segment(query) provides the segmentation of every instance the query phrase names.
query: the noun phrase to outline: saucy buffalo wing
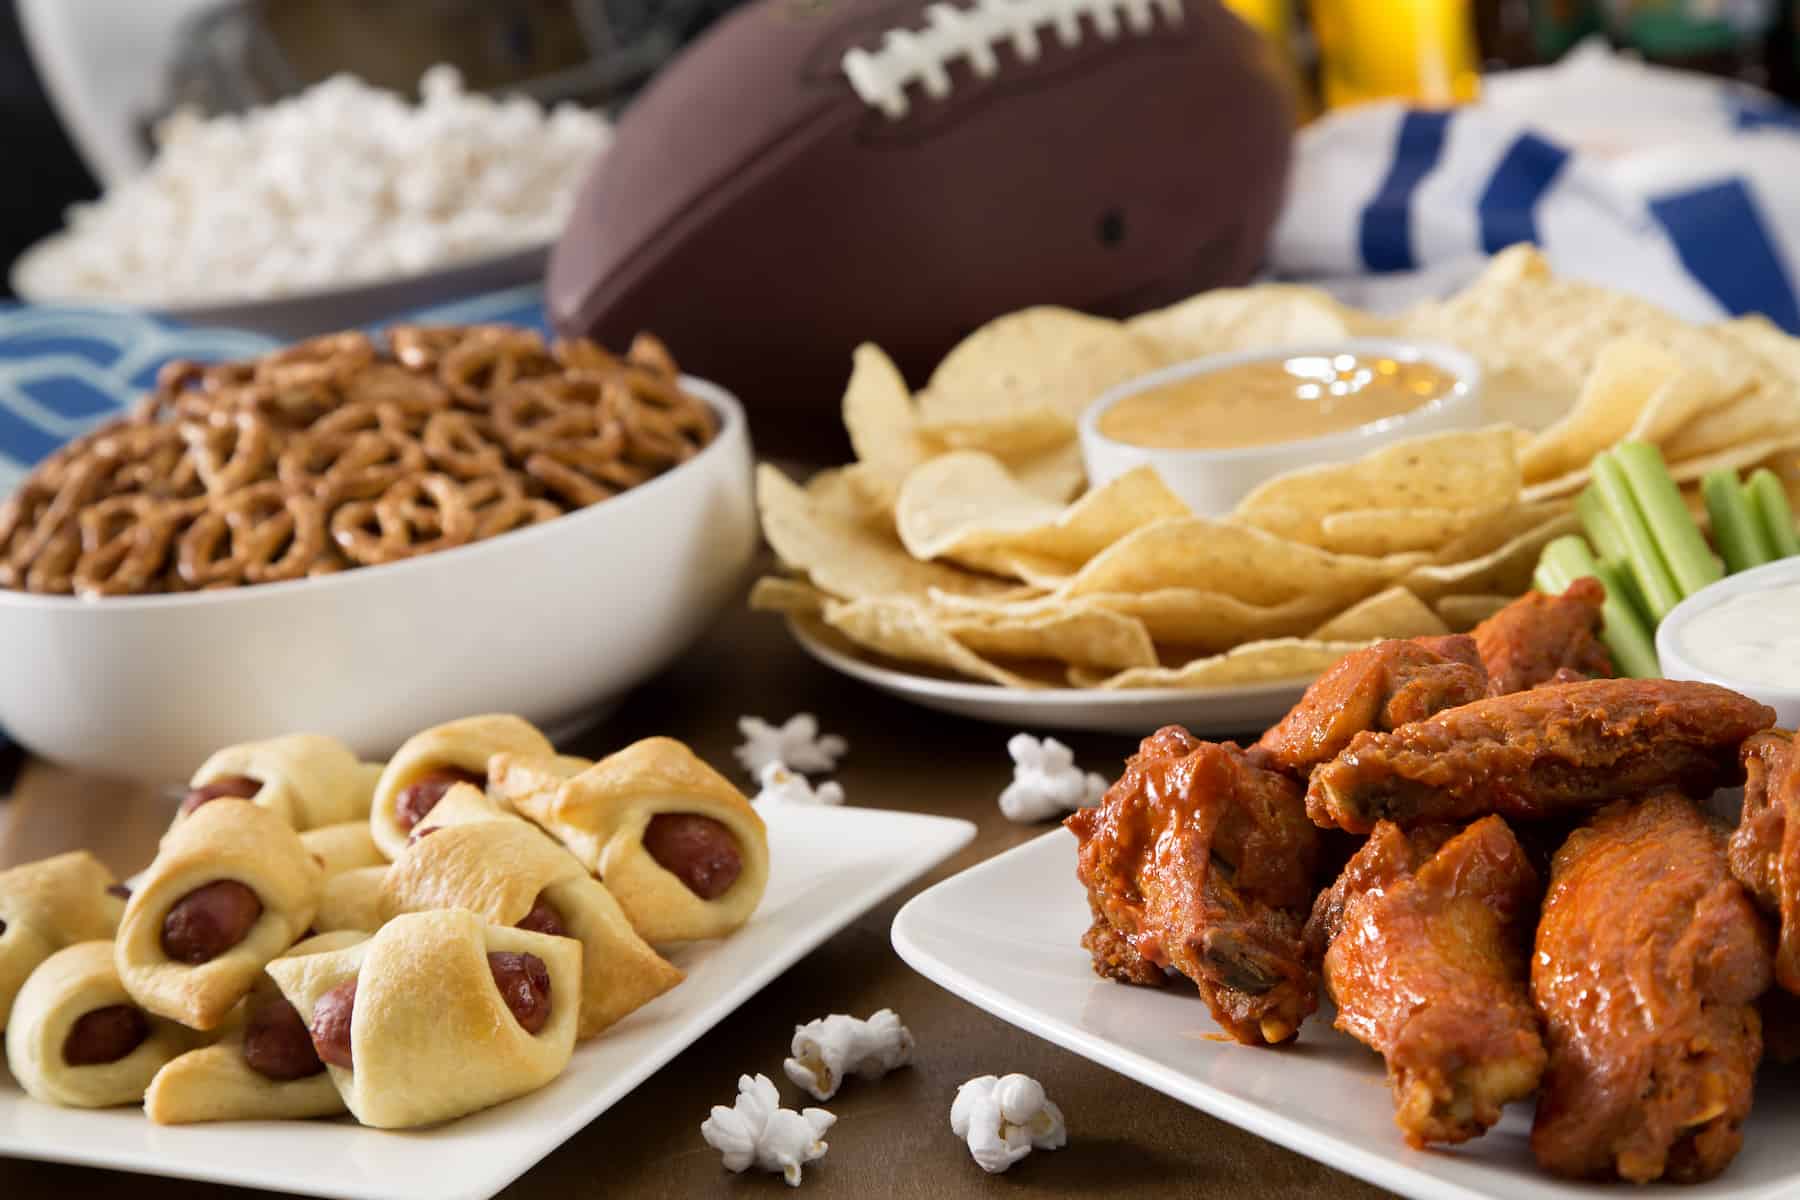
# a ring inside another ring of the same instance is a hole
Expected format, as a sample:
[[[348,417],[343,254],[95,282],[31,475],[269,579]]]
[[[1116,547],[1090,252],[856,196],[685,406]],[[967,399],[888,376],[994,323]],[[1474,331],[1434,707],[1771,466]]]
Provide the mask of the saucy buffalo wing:
[[[1776,981],[1787,991],[1800,993],[1800,754],[1796,753],[1791,732],[1772,728],[1752,737],[1743,744],[1742,760],[1746,773],[1743,803],[1738,827],[1729,841],[1729,862],[1732,873],[1762,909],[1779,923],[1775,967]]]
[[[1771,946],[1761,919],[1728,868],[1725,834],[1681,795],[1666,791],[1641,801],[1617,801],[1573,834],[1556,856],[1537,934],[1531,977],[1533,996],[1544,1022],[1550,1060],[1530,1140],[1539,1165],[1556,1174],[1579,1178],[1705,1180],[1724,1169],[1738,1152],[1762,1045],[1756,1002],[1771,982]]]
[[[1472,635],[1488,677],[1488,695],[1499,696],[1527,690],[1549,683],[1610,676],[1614,673],[1610,655],[1600,639],[1605,588],[1597,579],[1587,577],[1576,580],[1559,596],[1530,591],[1478,625]]]
[[[1320,833],[1306,818],[1298,783],[1263,766],[1235,745],[1200,742],[1182,728],[1170,725],[1145,740],[1097,807],[1080,810],[1066,821],[1080,841],[1077,874],[1087,891],[1094,923],[1083,939],[1099,974],[1125,982],[1157,985],[1171,968],[1193,981],[1219,1024],[1241,1043],[1272,1044],[1289,1040],[1316,1005],[1316,982],[1301,943],[1303,917],[1311,900]]]
[[[1391,730],[1486,696],[1488,684],[1474,641],[1465,635],[1437,638],[1383,641],[1343,657],[1308,688],[1299,703],[1256,744],[1280,768],[1303,776],[1315,766],[1333,758],[1364,730]]]
[[[1433,826],[1409,836],[1391,822],[1382,822],[1333,888],[1320,896],[1306,934],[1309,947],[1324,945],[1324,982],[1338,1009],[1336,1026],[1383,1054],[1399,1125],[1410,1144],[1457,1143],[1479,1136],[1499,1120],[1504,1105],[1534,1093],[1547,1060],[1527,988],[1527,949],[1539,894],[1539,878],[1504,819],[1490,816],[1459,832]]]
[[[1474,702],[1388,732],[1360,732],[1337,757],[1313,770],[1306,798],[1308,814],[1319,824],[1367,834],[1381,818],[1407,825],[1428,821],[1466,820],[1492,813],[1527,821],[1590,810],[1610,800],[1670,788],[1701,796],[1741,779],[1737,749],[1748,736],[1774,724],[1774,710],[1733,692],[1710,684],[1667,680],[1607,679],[1554,685]]]

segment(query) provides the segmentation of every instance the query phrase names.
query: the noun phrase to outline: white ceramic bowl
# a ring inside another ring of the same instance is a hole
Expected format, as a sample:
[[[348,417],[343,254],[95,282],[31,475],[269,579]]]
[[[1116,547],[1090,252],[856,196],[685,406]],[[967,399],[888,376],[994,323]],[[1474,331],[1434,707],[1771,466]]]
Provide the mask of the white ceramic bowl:
[[[1655,644],[1665,678],[1713,683],[1740,693],[1776,709],[1778,725],[1791,730],[1800,727],[1800,679],[1788,686],[1743,680],[1697,662],[1684,643],[1684,630],[1695,617],[1734,597],[1778,586],[1800,583],[1800,558],[1788,558],[1728,576],[1691,595],[1669,612],[1657,629]]]
[[[1442,344],[1367,337],[1324,345],[1305,345],[1203,357],[1153,372],[1111,389],[1085,410],[1078,425],[1088,479],[1094,487],[1147,463],[1155,466],[1167,485],[1200,516],[1217,516],[1230,512],[1243,497],[1268,478],[1303,467],[1355,459],[1389,442],[1427,433],[1476,428],[1482,424],[1480,366],[1471,356]],[[1339,352],[1432,364],[1457,379],[1449,393],[1416,410],[1339,433],[1309,439],[1234,449],[1192,450],[1149,448],[1115,440],[1100,432],[1098,422],[1105,412],[1127,397],[1177,381],[1249,363]]]
[[[758,543],[751,484],[752,456],[743,410],[722,388],[691,378],[683,382],[721,416],[720,435],[688,463],[606,502],[491,540],[398,563],[314,579],[184,595],[83,600],[0,591],[0,729],[37,754],[78,768],[148,782],[183,781],[210,751],[234,742],[301,730],[337,735],[369,758],[385,755],[412,733],[450,718],[489,711],[514,711],[551,730],[588,723],[682,652],[738,593]]]

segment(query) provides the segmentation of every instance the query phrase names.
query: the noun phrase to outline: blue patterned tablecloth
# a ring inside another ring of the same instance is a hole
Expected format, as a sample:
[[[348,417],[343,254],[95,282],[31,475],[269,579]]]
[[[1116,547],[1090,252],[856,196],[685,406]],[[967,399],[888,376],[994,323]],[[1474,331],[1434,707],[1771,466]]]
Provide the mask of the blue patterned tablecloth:
[[[0,498],[11,492],[32,466],[59,446],[129,407],[153,382],[163,363],[175,359],[217,361],[256,356],[278,344],[261,335],[230,329],[188,327],[131,310],[24,305],[0,301]],[[398,315],[390,323],[506,323],[548,331],[539,285],[529,285]],[[17,760],[0,731],[0,795],[8,789],[10,768]]]

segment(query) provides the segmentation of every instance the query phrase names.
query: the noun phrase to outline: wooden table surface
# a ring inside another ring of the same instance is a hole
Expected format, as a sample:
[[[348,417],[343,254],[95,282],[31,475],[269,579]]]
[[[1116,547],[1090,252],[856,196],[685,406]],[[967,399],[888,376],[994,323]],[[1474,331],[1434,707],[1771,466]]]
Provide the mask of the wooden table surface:
[[[853,805],[938,813],[973,820],[980,832],[962,854],[858,920],[779,977],[675,1060],[501,1193],[510,1200],[562,1200],[601,1196],[695,1197],[786,1193],[778,1175],[731,1176],[697,1132],[713,1104],[732,1102],[740,1073],[764,1072],[782,1084],[785,1104],[797,1103],[779,1067],[796,1024],[830,1013],[895,1008],[917,1037],[916,1063],[876,1084],[852,1082],[827,1105],[838,1117],[826,1159],[807,1169],[802,1195],[822,1197],[1071,1196],[1327,1197],[1354,1200],[1383,1193],[1237,1129],[1013,1028],[946,993],[905,967],[890,945],[889,928],[900,905],[917,890],[1045,831],[1004,820],[995,799],[1010,777],[1007,730],[928,712],[891,700],[815,664],[794,646],[776,620],[738,607],[668,673],[635,693],[613,719],[565,749],[594,756],[651,733],[680,737],[713,764],[742,781],[731,755],[740,713],[778,720],[810,710],[852,747],[837,776]],[[170,798],[80,778],[40,763],[28,763],[0,814],[0,867],[85,845],[123,874],[145,865],[174,805]],[[1067,1114],[1071,1142],[1060,1152],[1035,1153],[1003,1176],[985,1177],[948,1126],[956,1085],[975,1075],[1015,1071],[1037,1077]],[[253,1195],[238,1189],[20,1160],[0,1159],[0,1195],[13,1200],[64,1195],[169,1200]],[[1113,776],[1133,743],[1124,738],[1069,737],[1083,765]]]

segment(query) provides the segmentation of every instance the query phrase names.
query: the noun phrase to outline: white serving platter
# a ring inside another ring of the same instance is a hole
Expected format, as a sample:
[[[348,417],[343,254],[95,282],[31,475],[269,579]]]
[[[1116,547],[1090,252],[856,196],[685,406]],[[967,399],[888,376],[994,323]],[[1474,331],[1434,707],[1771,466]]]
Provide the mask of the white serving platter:
[[[972,824],[956,819],[847,807],[789,807],[767,811],[772,871],[766,896],[751,922],[729,939],[689,945],[671,956],[688,974],[683,983],[577,1051],[568,1070],[547,1088],[498,1107],[424,1131],[388,1132],[360,1127],[349,1120],[229,1123],[175,1127],[154,1126],[135,1107],[98,1111],[59,1108],[29,1100],[8,1074],[0,1071],[0,1154],[351,1200],[486,1200],[623,1097],[793,963],[860,915],[961,848],[976,832]],[[705,1111],[695,1111],[696,1143]]]
[[[1208,689],[1143,689],[1139,690],[1061,689],[1030,690],[931,676],[875,663],[855,655],[822,626],[790,618],[787,628],[803,650],[821,664],[888,694],[925,708],[1014,728],[1063,730],[1143,736],[1166,724],[1181,724],[1205,737],[1254,736],[1277,721],[1300,700],[1312,678]]]
[[[1529,1151],[1530,1105],[1514,1105],[1487,1136],[1453,1149],[1409,1150],[1394,1123],[1381,1058],[1331,1027],[1329,1005],[1309,1020],[1295,1046],[1279,1050],[1242,1046],[1227,1039],[1191,990],[1137,988],[1098,978],[1078,940],[1091,919],[1075,873],[1076,839],[1061,828],[937,884],[907,903],[893,923],[892,942],[905,962],[947,990],[1016,1026],[1262,1137],[1402,1195],[1427,1200],[1593,1200],[1597,1197],[1679,1196],[1699,1200],[1759,1200],[1800,1195],[1800,1090],[1800,1072],[1764,1067],[1741,1153],[1722,1177],[1701,1185],[1580,1184],[1538,1172]],[[1080,1138],[1081,1113],[1067,1113],[1071,1138]]]

